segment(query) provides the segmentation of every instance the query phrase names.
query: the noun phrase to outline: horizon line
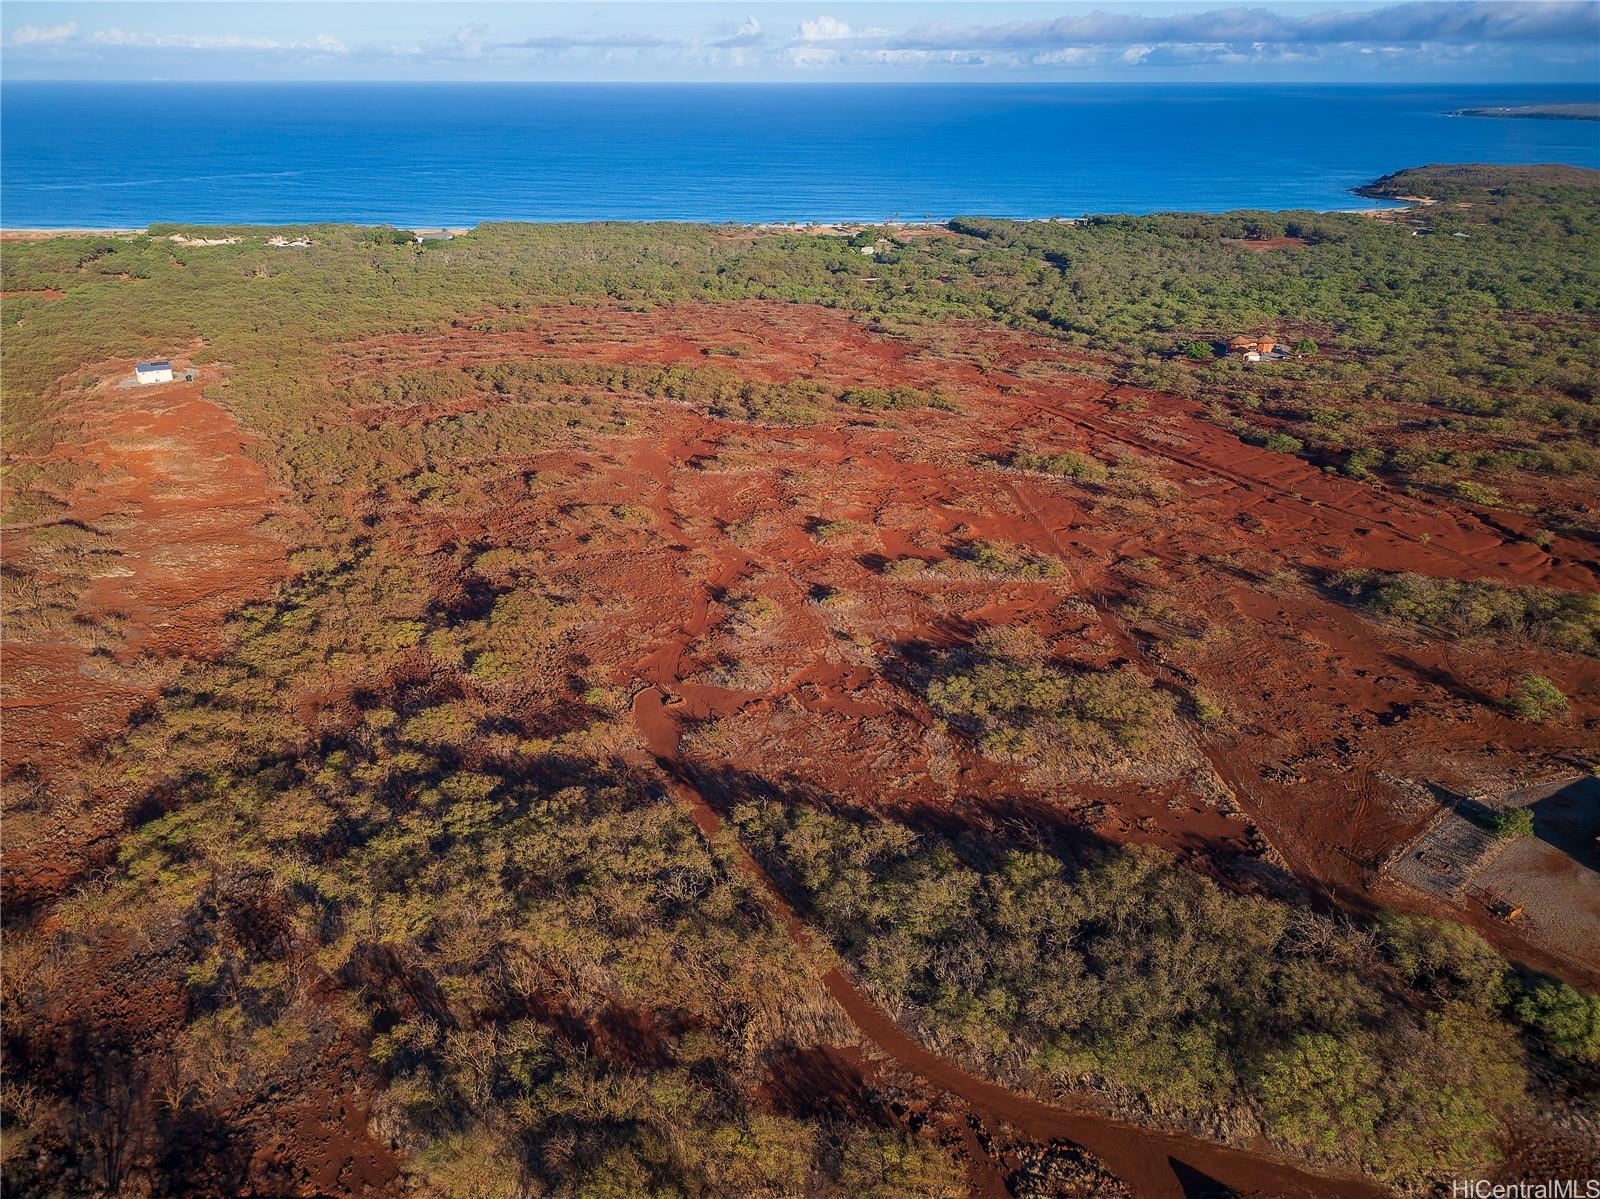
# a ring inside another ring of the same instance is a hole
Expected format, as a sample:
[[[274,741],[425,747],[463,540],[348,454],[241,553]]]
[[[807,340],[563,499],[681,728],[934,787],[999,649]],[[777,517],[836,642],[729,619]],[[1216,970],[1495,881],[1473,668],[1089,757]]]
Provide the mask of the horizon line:
[[[818,87],[993,87],[1022,86],[1071,87],[1094,86],[1138,88],[1165,87],[1285,87],[1455,88],[1466,87],[1536,88],[1581,87],[1600,94],[1600,83],[1592,79],[1517,81],[1490,79],[1408,82],[1336,79],[1295,81],[1281,80],[1143,80],[1095,79],[873,80],[838,79],[700,80],[664,79],[613,80],[595,79],[365,79],[339,78],[288,79],[80,79],[4,78],[0,85],[65,86],[106,86],[135,85],[252,87],[342,84],[357,86],[560,86],[738,88],[767,86]]]

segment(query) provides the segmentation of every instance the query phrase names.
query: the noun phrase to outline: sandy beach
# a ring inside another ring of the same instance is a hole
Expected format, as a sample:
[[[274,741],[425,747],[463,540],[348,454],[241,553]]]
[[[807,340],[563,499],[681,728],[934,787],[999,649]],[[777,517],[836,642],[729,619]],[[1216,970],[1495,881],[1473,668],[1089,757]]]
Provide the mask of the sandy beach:
[[[9,228],[0,230],[0,242],[16,242],[46,240],[54,237],[108,235],[117,236],[133,236],[148,233],[147,228]]]

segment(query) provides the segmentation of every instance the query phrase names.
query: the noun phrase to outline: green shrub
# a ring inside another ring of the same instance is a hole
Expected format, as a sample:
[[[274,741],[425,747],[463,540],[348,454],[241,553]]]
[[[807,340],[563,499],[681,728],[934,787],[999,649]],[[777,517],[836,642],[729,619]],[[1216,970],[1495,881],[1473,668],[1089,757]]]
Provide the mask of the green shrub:
[[[1453,921],[1441,921],[1426,917],[1387,914],[1378,921],[1379,943],[1387,959],[1411,986],[1456,1002],[1465,1003],[1485,1012],[1497,1009],[1506,1000],[1507,966],[1497,952],[1474,930]]]
[[[1365,569],[1337,573],[1329,580],[1334,591],[1379,616],[1461,636],[1482,635],[1528,639],[1550,647],[1595,656],[1600,654],[1600,595],[1482,581],[1462,581]]]
[[[814,522],[811,527],[812,536],[818,541],[824,543],[836,541],[857,535],[863,531],[861,526],[856,522],[844,519],[820,520]]]
[[[838,1177],[844,1195],[858,1196],[862,1199],[958,1199],[970,1193],[965,1173],[951,1157],[924,1141],[897,1132],[857,1128],[847,1134],[840,1147],[841,1161]]]
[[[1501,494],[1493,487],[1470,480],[1457,480],[1452,486],[1452,492],[1456,498],[1467,502],[1489,507],[1499,506],[1502,502]]]
[[[1539,722],[1567,711],[1570,705],[1567,698],[1554,683],[1544,676],[1536,674],[1528,674],[1521,677],[1512,693],[1504,702],[1507,711],[1518,719],[1534,722]]]
[[[1515,1008],[1518,1018],[1561,1055],[1590,1063],[1600,1063],[1600,996],[1583,994],[1566,983],[1552,980],[1539,983],[1520,997]]]
[[[1378,1062],[1360,1047],[1322,1032],[1303,1036],[1288,1047],[1269,1054],[1263,1064],[1258,1084],[1266,1117],[1274,1135],[1313,1154],[1332,1155],[1367,1149],[1373,1140],[1385,1108],[1377,1087],[1383,1071]]]
[[[1502,809],[1495,814],[1493,821],[1493,831],[1497,837],[1508,840],[1532,837],[1534,830],[1534,821],[1532,811],[1525,807],[1510,807]]]
[[[1196,720],[1203,725],[1210,725],[1215,723],[1223,717],[1224,711],[1205,691],[1195,690],[1190,695],[1192,709]]]
[[[1341,467],[1342,472],[1349,477],[1357,479],[1368,479],[1373,477],[1383,464],[1385,456],[1382,450],[1371,447],[1364,447],[1351,452]]]
[[[1090,456],[1069,451],[1056,454],[1043,454],[1030,451],[1020,451],[1012,458],[1012,464],[1020,469],[1049,474],[1064,478],[1083,481],[1102,481],[1108,476],[1107,468],[1100,462]]]
[[[898,410],[928,408],[951,410],[954,406],[951,401],[939,394],[909,387],[898,386],[894,387],[852,387],[841,392],[838,397],[839,402],[850,406],[872,410]]]
[[[924,691],[933,710],[973,734],[986,754],[1005,760],[1036,760],[1047,745],[1065,753],[1094,753],[1114,748],[1144,748],[1172,709],[1172,698],[1131,669],[1100,671],[1052,662],[1038,639],[1008,631],[988,631],[969,647],[937,658]]]
[[[957,547],[954,552],[955,559],[982,573],[1006,578],[1029,579],[1042,579],[1059,577],[1066,572],[1057,558],[1041,554],[1026,547],[1006,544],[967,542]]]

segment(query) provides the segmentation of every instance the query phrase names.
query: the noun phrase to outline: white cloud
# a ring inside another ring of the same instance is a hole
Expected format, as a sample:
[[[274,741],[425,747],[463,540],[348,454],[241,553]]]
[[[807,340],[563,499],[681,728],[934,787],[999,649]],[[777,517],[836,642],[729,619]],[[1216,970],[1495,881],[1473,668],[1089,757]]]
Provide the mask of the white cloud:
[[[830,16],[820,16],[814,20],[801,22],[799,27],[800,37],[806,41],[817,41],[846,39],[852,36],[852,31],[848,24]]]
[[[1299,7],[1188,7],[1171,13],[1145,14],[1124,7],[1050,19],[1016,20],[987,25],[924,24],[893,35],[882,29],[858,29],[830,15],[802,22],[785,61],[803,66],[878,64],[888,67],[918,64],[979,65],[1044,69],[1098,66],[1130,70],[1228,65],[1370,61],[1374,53],[1430,66],[1488,51],[1506,52],[1519,43],[1547,60],[1570,57],[1566,48],[1600,43],[1600,4],[1593,0],[1422,0],[1364,9],[1307,10]],[[797,52],[810,46],[836,50],[833,58]]]
[[[810,46],[798,46],[785,49],[784,58],[789,65],[802,68],[811,69],[837,65],[840,61],[839,51],[835,49]]]
[[[7,42],[13,46],[43,45],[54,44],[69,41],[77,36],[78,26],[74,21],[54,26],[23,26],[13,30]]]
[[[1091,66],[1097,64],[1104,55],[1101,47],[1068,47],[1034,55],[1030,60],[1034,65],[1045,66]]]
[[[648,35],[618,34],[574,34],[562,35],[536,36],[505,44],[507,48],[546,50],[598,49],[642,49],[665,47],[670,44],[661,38]]]
[[[233,35],[160,34],[112,29],[93,32],[89,40],[100,45],[132,48],[276,52],[283,51],[309,52],[347,56],[349,48],[338,39],[325,34],[318,34],[310,38],[293,40]]]
[[[1146,15],[1126,10],[1093,12],[1055,19],[1010,21],[992,25],[961,26],[939,23],[913,28],[894,40],[895,45],[911,48],[1050,47],[1081,45],[1116,45],[1130,48],[1168,44],[1250,43],[1334,45],[1360,43],[1519,41],[1582,41],[1591,46],[1600,31],[1600,5],[1591,0],[1424,0],[1369,9],[1283,12],[1260,7],[1192,8],[1164,15]]]
[[[833,17],[824,15],[810,21],[801,21],[799,28],[799,35],[802,41],[809,42],[881,39],[888,36],[887,30],[873,28],[855,30],[848,24]]]
[[[488,47],[487,39],[488,25],[479,22],[461,26],[450,34],[426,38],[412,45],[392,47],[389,53],[395,57],[437,60],[471,60],[483,58]]]
[[[968,66],[984,65],[994,61],[1000,61],[1000,57],[980,52],[952,50],[889,49],[884,48],[854,51],[849,54],[848,61],[852,63],[872,63],[888,65],[945,65]]]
[[[737,24],[726,24],[713,31],[713,37],[710,44],[716,47],[729,48],[752,46],[757,44],[763,40],[762,26],[754,15],[750,15],[744,21]]]

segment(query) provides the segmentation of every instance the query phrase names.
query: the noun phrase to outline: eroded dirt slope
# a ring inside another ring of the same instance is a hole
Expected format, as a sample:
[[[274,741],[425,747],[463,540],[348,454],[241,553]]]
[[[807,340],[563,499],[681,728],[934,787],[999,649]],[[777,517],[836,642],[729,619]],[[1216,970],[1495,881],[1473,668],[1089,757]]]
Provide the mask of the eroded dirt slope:
[[[69,776],[87,746],[121,728],[132,712],[175,675],[183,659],[211,654],[220,646],[225,615],[264,594],[286,573],[285,544],[266,529],[281,500],[262,467],[246,453],[246,439],[231,414],[203,394],[206,379],[145,387],[123,387],[132,365],[115,362],[97,369],[103,381],[59,411],[56,445],[38,462],[60,483],[49,503],[4,530],[6,581],[3,768],[15,797],[6,820],[6,875],[9,900],[26,905],[58,892],[93,858],[109,851],[122,813],[101,807],[83,812],[50,789]]]

